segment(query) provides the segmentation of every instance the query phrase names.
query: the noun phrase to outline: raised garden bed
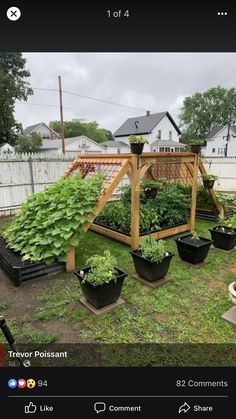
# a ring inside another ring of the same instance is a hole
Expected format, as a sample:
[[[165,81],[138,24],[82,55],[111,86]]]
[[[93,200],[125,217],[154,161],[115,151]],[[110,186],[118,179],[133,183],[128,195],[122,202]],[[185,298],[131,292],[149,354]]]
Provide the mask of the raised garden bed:
[[[17,253],[8,248],[6,242],[3,237],[0,236],[0,267],[13,282],[15,286],[20,286],[22,282],[32,279],[38,278],[43,276],[48,275],[54,274],[60,272],[64,269],[65,264],[61,262],[58,262],[47,265],[41,262],[39,263],[31,263],[22,261],[21,256]]]
[[[196,212],[196,218],[209,221],[213,221],[215,222],[219,221],[219,213],[214,211],[215,210],[207,210],[197,209]],[[233,212],[232,209],[225,209],[224,212],[224,218],[230,218],[233,216]],[[190,214],[190,209],[189,212]]]
[[[184,223],[178,223],[171,226],[164,226],[159,230],[148,231],[144,231],[140,232],[140,237],[143,236],[147,235],[151,233],[157,233],[167,229],[174,228],[180,226],[186,225],[186,222],[182,222]],[[95,221],[94,222],[93,224],[104,227],[112,231],[123,234],[127,236],[131,237],[131,233],[127,231],[124,231],[110,227],[109,225],[103,222],[99,222]]]

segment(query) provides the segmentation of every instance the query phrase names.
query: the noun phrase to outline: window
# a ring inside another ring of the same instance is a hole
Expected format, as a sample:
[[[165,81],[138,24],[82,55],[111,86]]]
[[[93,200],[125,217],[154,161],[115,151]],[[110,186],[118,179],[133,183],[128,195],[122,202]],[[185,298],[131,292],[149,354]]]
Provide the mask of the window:
[[[157,152],[157,149],[155,148],[152,149],[153,152]]]
[[[159,147],[159,151],[162,152],[166,151],[165,150],[165,148],[163,147]]]
[[[170,129],[169,134],[169,139],[171,142],[172,138],[172,131]]]
[[[175,150],[175,152],[179,152],[180,150],[180,149],[176,147]]]
[[[161,139],[161,130],[158,130],[157,138],[160,139]]]
[[[121,154],[121,149],[119,147],[117,150],[118,155],[119,154]]]
[[[215,148],[212,148],[212,153],[215,153]]]
[[[170,147],[165,147],[165,152],[170,152]]]

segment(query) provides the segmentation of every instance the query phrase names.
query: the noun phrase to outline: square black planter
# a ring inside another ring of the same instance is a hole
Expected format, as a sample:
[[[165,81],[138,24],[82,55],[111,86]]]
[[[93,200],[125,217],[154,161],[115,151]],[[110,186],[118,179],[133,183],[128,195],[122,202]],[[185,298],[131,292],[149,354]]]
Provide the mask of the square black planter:
[[[80,283],[83,294],[88,302],[94,306],[95,308],[100,309],[117,301],[120,296],[123,284],[124,278],[128,275],[116,267],[116,280],[113,280],[108,283],[105,283],[101,285],[94,285],[88,282],[83,282],[84,276],[80,276],[80,271],[74,271],[75,275],[79,278]],[[88,273],[91,268],[89,267],[81,270],[85,273],[84,274]]]
[[[169,253],[166,257],[165,255],[162,261],[163,262],[155,262],[147,259],[142,256],[140,251],[137,250],[135,251],[130,252],[132,256],[135,268],[136,271],[138,275],[148,281],[153,282],[162,278],[167,274],[170,264],[171,260],[174,255],[175,254]]]
[[[204,261],[208,254],[210,247],[213,242],[213,240],[205,239],[207,238],[200,237],[199,240],[193,240],[191,239],[192,235],[191,234],[175,239],[177,246],[178,252],[181,259],[194,265],[198,264]]]
[[[236,228],[230,228],[225,226],[225,228],[223,225],[224,231],[221,230],[221,227],[217,226],[215,227],[209,229],[209,230],[211,234],[211,237],[213,241],[214,247],[224,250],[229,251],[233,249],[236,245]]]
[[[38,278],[47,275],[54,274],[60,272],[64,269],[65,264],[61,262],[57,262],[47,265],[43,262],[35,263],[31,263],[22,261],[21,256],[17,253],[7,247],[7,244],[3,237],[0,236],[0,267],[13,282],[15,286],[20,286],[22,282],[32,279]]]

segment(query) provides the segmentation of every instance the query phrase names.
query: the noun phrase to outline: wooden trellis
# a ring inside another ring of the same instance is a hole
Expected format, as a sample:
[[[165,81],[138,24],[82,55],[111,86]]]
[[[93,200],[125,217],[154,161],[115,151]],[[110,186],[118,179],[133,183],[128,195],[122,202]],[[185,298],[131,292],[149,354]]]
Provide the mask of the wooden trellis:
[[[124,243],[130,245],[133,250],[138,248],[140,241],[146,237],[140,236],[139,227],[140,186],[141,179],[145,177],[155,179],[162,178],[178,180],[180,182],[192,185],[192,194],[190,214],[188,222],[179,226],[172,227],[152,233],[151,236],[156,239],[163,238],[187,231],[193,231],[195,227],[196,203],[198,177],[199,169],[201,174],[206,172],[204,167],[198,156],[192,153],[144,153],[140,156],[132,154],[112,155],[86,155],[77,157],[66,171],[65,176],[70,176],[78,172],[85,178],[92,176],[94,172],[101,171],[105,174],[105,178],[101,194],[94,214],[91,218],[91,222],[84,223],[83,228],[85,231],[89,229],[106,236]],[[93,222],[104,206],[126,173],[131,183],[131,234],[127,235],[93,223]],[[69,273],[75,269],[75,249],[71,247],[67,255],[67,261],[66,268]],[[218,202],[213,190],[208,190],[220,214],[223,215],[223,208]]]

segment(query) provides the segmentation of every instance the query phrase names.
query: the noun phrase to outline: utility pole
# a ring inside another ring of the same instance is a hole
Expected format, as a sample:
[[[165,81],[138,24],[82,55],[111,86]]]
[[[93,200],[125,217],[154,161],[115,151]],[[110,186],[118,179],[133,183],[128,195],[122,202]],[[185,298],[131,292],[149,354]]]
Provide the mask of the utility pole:
[[[231,124],[229,121],[228,126],[228,128],[226,138],[225,154],[225,157],[227,157],[228,148],[228,144],[230,137],[230,130]],[[225,138],[224,136],[223,138]]]
[[[58,76],[59,88],[59,92],[60,106],[60,110],[61,128],[61,135],[62,149],[62,153],[65,154],[65,146],[64,129],[63,111],[62,95],[61,78],[61,76]]]

